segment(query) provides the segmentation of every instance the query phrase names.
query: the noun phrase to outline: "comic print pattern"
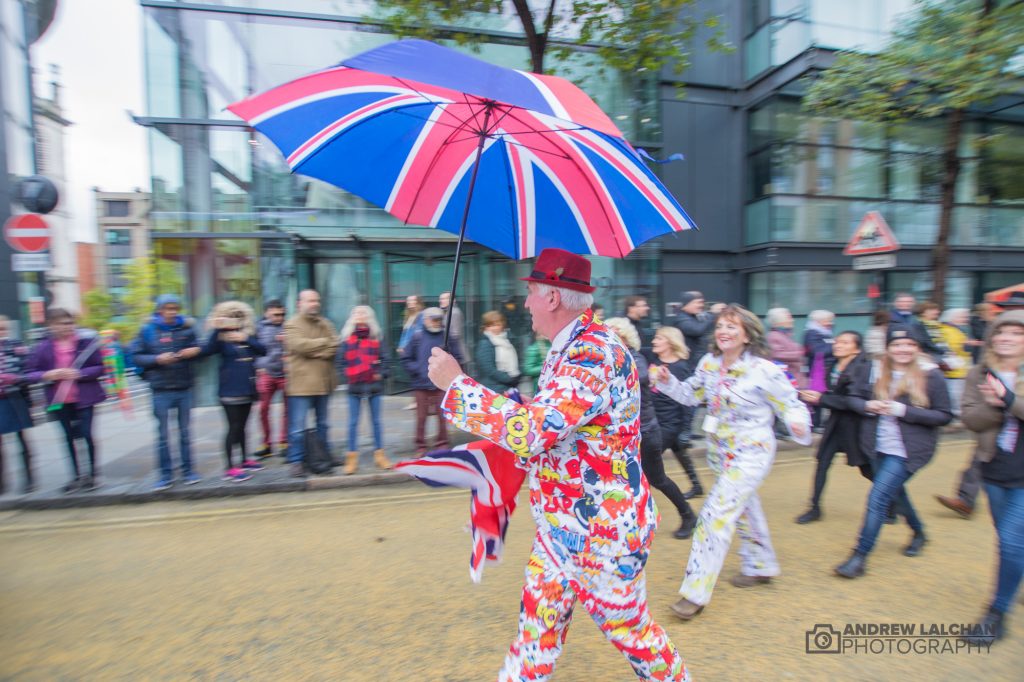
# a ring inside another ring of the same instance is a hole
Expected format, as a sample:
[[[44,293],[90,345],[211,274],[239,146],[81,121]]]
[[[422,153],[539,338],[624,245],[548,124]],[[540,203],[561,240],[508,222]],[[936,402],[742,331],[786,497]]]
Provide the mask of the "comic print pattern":
[[[629,555],[649,546],[657,521],[657,510],[640,466],[639,391],[637,370],[632,358],[616,337],[588,311],[575,322],[565,349],[552,349],[539,379],[537,395],[526,405],[491,391],[465,375],[456,378],[441,402],[447,419],[455,426],[510,450],[530,478],[530,508],[540,531],[571,552],[585,552],[610,557]]]
[[[685,663],[665,632],[652,618],[647,605],[644,567],[647,557],[647,550],[616,558],[603,557],[586,553],[568,553],[538,533],[527,567],[520,614],[518,635],[512,644],[498,678],[499,682],[543,681],[550,678],[566,638],[576,602],[580,602],[606,636],[624,655],[639,679],[680,682],[689,680]]]

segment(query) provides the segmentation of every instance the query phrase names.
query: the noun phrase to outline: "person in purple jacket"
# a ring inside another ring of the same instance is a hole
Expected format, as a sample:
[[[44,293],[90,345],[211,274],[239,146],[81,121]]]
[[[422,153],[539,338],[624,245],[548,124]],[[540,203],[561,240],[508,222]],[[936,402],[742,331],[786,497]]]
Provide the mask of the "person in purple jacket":
[[[50,308],[45,315],[50,334],[33,349],[26,366],[26,378],[33,383],[45,382],[45,394],[50,413],[60,422],[65,435],[73,479],[62,489],[66,493],[95,490],[99,485],[99,473],[98,458],[93,433],[94,406],[105,400],[106,394],[100,382],[104,370],[102,360],[100,343],[81,334],[76,328],[74,316],[64,308]],[[89,474],[85,476],[77,458],[76,439],[85,440],[89,458]]]

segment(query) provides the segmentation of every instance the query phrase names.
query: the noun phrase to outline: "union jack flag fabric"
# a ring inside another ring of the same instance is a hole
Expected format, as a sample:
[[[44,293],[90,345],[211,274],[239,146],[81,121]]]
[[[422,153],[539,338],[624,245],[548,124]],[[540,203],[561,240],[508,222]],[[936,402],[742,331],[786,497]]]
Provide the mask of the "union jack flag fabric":
[[[499,562],[503,553],[505,537],[511,516],[516,507],[516,496],[523,483],[526,472],[515,465],[515,458],[512,453],[487,441],[477,441],[448,450],[432,451],[419,458],[396,463],[395,469],[415,477],[426,484],[436,487],[452,486],[471,489],[470,524],[472,539],[472,549],[470,561],[470,576],[474,583],[481,582],[483,569],[486,564]]]
[[[696,226],[603,111],[578,88],[566,80],[499,67],[427,41],[403,40],[371,50],[331,68],[302,77],[227,107],[271,140],[282,151],[292,171],[329,182],[386,209],[404,222],[435,227],[457,234],[471,192],[466,237],[516,259],[532,257],[548,246],[578,253],[621,257],[645,241],[662,234],[690,229]],[[484,140],[478,167],[473,169],[481,136]]]

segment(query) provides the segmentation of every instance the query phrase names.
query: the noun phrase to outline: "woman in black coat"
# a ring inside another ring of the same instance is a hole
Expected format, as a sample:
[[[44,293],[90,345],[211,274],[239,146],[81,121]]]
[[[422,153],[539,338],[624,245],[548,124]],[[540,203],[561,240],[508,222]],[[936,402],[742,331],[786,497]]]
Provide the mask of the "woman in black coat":
[[[848,402],[853,410],[861,414],[860,441],[862,452],[872,460],[874,472],[873,483],[858,543],[850,557],[834,570],[838,576],[854,579],[864,574],[867,555],[872,551],[883,523],[895,504],[905,516],[915,535],[903,551],[906,556],[918,556],[926,542],[923,525],[912,505],[905,489],[906,482],[932,459],[937,448],[940,427],[949,423],[953,416],[943,373],[925,357],[911,327],[903,324],[891,324],[887,332],[886,352],[869,382],[858,381],[851,390]]]
[[[481,384],[498,393],[503,393],[518,387],[521,377],[517,352],[509,340],[506,319],[502,314],[496,311],[488,311],[482,316],[481,337],[478,342],[475,355],[478,371],[477,379]]]
[[[661,430],[661,447],[671,449],[690,480],[691,488],[684,496],[687,500],[703,495],[703,490],[691,457],[688,453],[689,441],[682,441],[680,437],[688,434],[687,425],[692,419],[692,408],[681,404],[669,397],[660,393],[653,393],[654,407]],[[657,330],[652,340],[652,351],[656,359],[654,364],[667,367],[673,376],[680,381],[686,381],[694,372],[689,360],[690,354],[680,330],[674,327],[663,326]]]
[[[809,390],[801,391],[801,398],[810,405],[829,408],[830,413],[816,454],[817,464],[810,508],[795,520],[800,525],[821,519],[820,501],[825,485],[828,471],[836,454],[842,452],[846,454],[848,465],[858,467],[862,475],[869,481],[873,479],[871,463],[862,452],[859,440],[861,416],[850,408],[849,399],[851,387],[857,384],[866,384],[871,370],[871,362],[862,351],[862,337],[858,332],[846,331],[836,336],[832,351],[836,361],[826,376],[826,393]]]
[[[630,350],[636,365],[640,387],[641,468],[650,486],[662,492],[676,508],[681,518],[681,526],[672,534],[675,539],[688,539],[692,534],[698,518],[689,505],[686,498],[675,482],[666,475],[662,457],[664,449],[661,427],[658,420],[650,383],[649,368],[646,358],[640,351],[640,336],[627,317],[607,319],[604,323],[618,335]]]

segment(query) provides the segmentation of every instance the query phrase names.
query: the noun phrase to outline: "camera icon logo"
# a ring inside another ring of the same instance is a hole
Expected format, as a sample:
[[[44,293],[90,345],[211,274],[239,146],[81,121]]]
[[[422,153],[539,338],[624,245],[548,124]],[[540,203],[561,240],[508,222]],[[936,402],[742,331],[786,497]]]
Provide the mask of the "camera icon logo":
[[[841,632],[833,627],[831,624],[815,624],[812,630],[805,632],[805,652],[809,654],[841,654]]]

